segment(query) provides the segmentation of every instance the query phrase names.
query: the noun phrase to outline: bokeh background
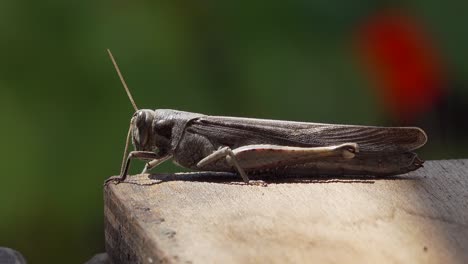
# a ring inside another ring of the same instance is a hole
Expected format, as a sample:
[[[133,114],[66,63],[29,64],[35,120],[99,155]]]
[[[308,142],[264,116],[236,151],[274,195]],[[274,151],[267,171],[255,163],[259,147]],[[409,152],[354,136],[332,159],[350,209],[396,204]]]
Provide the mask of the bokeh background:
[[[1,120],[0,245],[18,249],[32,263],[82,263],[96,253],[104,252],[102,184],[107,177],[118,173],[129,121],[133,111],[106,52],[106,47],[112,50],[140,108],[169,108],[220,115],[243,116],[316,122],[374,125],[416,125],[425,128],[431,140],[419,155],[426,159],[467,158],[468,132],[466,117],[468,101],[468,4],[458,1],[401,1],[397,4],[386,1],[287,1],[277,4],[267,1],[96,1],[62,1],[2,0],[0,4],[0,116]],[[158,171],[178,171],[174,165],[165,164]],[[142,168],[135,165],[134,172]]]

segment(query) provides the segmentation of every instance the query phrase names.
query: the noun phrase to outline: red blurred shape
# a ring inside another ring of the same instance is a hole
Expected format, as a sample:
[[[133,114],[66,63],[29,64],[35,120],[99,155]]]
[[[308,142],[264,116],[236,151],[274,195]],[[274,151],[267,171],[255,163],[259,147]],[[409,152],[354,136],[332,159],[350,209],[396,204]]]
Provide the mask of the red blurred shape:
[[[393,11],[386,11],[370,18],[359,28],[357,36],[359,51],[370,71],[372,77],[377,80],[377,90],[383,97],[386,106],[396,119],[402,121],[411,121],[430,109],[437,101],[441,95],[443,78],[442,69],[438,54],[419,23],[414,19],[399,12]]]

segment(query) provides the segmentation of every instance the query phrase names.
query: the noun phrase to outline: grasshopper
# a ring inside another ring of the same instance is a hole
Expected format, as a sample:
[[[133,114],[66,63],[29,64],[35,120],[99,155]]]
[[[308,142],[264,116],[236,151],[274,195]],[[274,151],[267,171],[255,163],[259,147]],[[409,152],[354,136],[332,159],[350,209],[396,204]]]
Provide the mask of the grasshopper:
[[[262,119],[218,116],[212,116],[196,113],[166,109],[151,110],[147,109],[138,109],[110,50],[107,50],[135,111],[130,121],[120,175],[109,178],[105,184],[122,182],[126,179],[131,160],[136,159],[147,161],[142,173],[146,173],[171,158],[179,166],[198,171],[232,172],[240,174],[244,182],[249,183],[249,174],[278,171],[284,174],[299,175],[362,176],[366,175],[379,176],[388,176],[400,174],[415,170],[422,167],[422,162],[413,151],[423,146],[427,141],[426,133],[422,129],[415,127],[387,127],[329,124]],[[130,138],[135,149],[126,156]]]

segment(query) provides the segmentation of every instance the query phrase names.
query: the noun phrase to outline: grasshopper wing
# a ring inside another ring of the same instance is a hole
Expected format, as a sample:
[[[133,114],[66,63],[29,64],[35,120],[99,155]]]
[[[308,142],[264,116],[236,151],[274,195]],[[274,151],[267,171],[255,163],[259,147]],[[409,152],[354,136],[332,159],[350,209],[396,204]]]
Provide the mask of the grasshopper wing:
[[[286,121],[263,119],[213,116],[203,116],[192,121],[187,127],[186,131],[198,134],[207,138],[215,145],[220,145],[229,146],[235,148],[242,146],[256,144],[271,144],[288,146],[309,147],[327,146],[341,144],[351,142],[358,143],[361,155],[376,153],[399,153],[408,152],[419,148],[425,144],[427,140],[427,136],[422,129],[415,127],[385,127],[329,124]]]

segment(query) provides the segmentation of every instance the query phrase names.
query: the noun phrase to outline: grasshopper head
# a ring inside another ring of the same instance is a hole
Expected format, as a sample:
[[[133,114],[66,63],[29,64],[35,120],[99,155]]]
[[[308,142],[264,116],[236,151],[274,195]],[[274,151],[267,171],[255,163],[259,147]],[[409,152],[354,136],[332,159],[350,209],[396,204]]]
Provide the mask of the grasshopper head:
[[[132,138],[132,142],[136,150],[141,151],[154,151],[154,144],[152,144],[152,125],[154,117],[154,111],[150,110],[143,109],[135,112],[131,120]]]
[[[151,151],[163,156],[167,155],[170,151],[171,147],[171,140],[173,124],[173,121],[162,116],[158,116],[154,110],[140,109],[133,116],[131,122],[132,138],[132,142],[136,150],[141,151]]]

